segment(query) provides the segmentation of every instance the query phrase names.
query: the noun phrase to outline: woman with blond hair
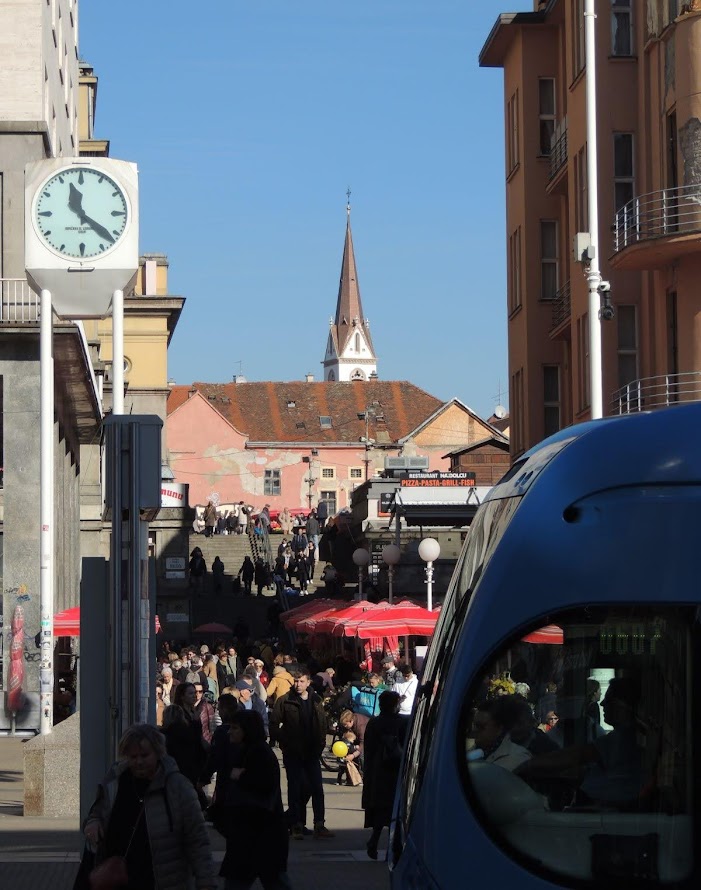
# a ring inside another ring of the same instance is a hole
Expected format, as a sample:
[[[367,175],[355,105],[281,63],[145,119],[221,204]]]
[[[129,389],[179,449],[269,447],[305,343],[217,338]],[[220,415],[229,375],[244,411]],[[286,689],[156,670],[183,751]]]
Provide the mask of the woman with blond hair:
[[[84,835],[93,854],[96,867],[90,875],[90,856],[85,856],[75,884],[75,888],[91,886],[88,881],[111,878],[114,886],[127,886],[136,890],[179,890],[191,884],[199,890],[215,890],[217,883],[208,834],[195,791],[187,778],[180,773],[174,760],[166,754],[165,738],[158,729],[146,724],[134,724],[125,731],[118,744],[118,760],[99,784],[97,795],[84,824]]]

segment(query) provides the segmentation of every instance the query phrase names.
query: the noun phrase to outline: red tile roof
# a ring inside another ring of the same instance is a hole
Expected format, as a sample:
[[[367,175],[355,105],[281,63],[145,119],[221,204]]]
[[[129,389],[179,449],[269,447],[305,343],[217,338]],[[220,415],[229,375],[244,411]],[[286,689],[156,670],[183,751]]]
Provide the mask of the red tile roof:
[[[197,382],[189,386],[173,386],[166,406],[169,415],[185,402],[193,389],[198,392],[240,432],[253,442],[300,442],[311,443],[358,442],[366,432],[365,421],[356,416],[372,405],[377,419],[369,419],[368,434],[378,445],[395,443],[416,429],[444,403],[408,381],[387,381],[375,380],[350,382],[255,382],[218,384]],[[320,423],[320,417],[331,417],[331,429],[324,429]]]

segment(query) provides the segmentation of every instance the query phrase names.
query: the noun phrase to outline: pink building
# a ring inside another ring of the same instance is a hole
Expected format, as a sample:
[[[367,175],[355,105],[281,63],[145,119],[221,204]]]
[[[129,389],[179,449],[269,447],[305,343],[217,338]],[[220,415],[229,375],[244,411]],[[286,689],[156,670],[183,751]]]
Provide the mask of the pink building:
[[[190,505],[205,504],[210,498],[220,504],[232,504],[243,500],[259,509],[269,503],[271,510],[309,508],[327,500],[330,514],[350,505],[350,494],[357,485],[382,471],[387,456],[428,456],[430,469],[450,470],[449,452],[488,439],[499,432],[457,399],[444,403],[409,382],[370,380],[349,382],[246,382],[222,384],[195,383],[191,386],[173,386],[168,400],[167,433],[170,465],[178,483],[189,483]]]

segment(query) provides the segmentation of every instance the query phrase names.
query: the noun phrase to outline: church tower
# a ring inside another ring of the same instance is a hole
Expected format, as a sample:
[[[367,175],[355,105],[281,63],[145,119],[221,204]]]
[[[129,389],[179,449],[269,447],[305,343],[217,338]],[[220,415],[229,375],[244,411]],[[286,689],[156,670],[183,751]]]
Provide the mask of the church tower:
[[[331,320],[324,361],[324,381],[341,382],[373,379],[377,378],[377,361],[371,339],[368,320],[364,318],[357,276],[350,221],[350,203],[347,203],[347,224],[335,319]]]

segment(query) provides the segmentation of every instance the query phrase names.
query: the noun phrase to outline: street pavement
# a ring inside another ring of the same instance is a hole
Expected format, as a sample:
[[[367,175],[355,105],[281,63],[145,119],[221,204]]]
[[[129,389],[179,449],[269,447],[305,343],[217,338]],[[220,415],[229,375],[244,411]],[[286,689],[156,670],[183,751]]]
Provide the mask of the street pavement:
[[[82,850],[82,840],[77,819],[46,819],[23,816],[23,786],[22,739],[0,736],[0,887],[17,890],[71,890]],[[389,890],[388,874],[382,851],[377,862],[369,860],[365,852],[365,845],[369,832],[362,828],[363,813],[360,807],[361,787],[336,786],[336,773],[324,772],[327,828],[337,833],[335,838],[319,841],[307,836],[303,841],[290,841],[289,876],[294,890],[343,886],[343,890]],[[210,828],[215,860],[221,861],[225,845],[223,838]],[[385,830],[382,840],[386,846],[387,834]],[[286,790],[283,786],[283,800],[286,801]]]

